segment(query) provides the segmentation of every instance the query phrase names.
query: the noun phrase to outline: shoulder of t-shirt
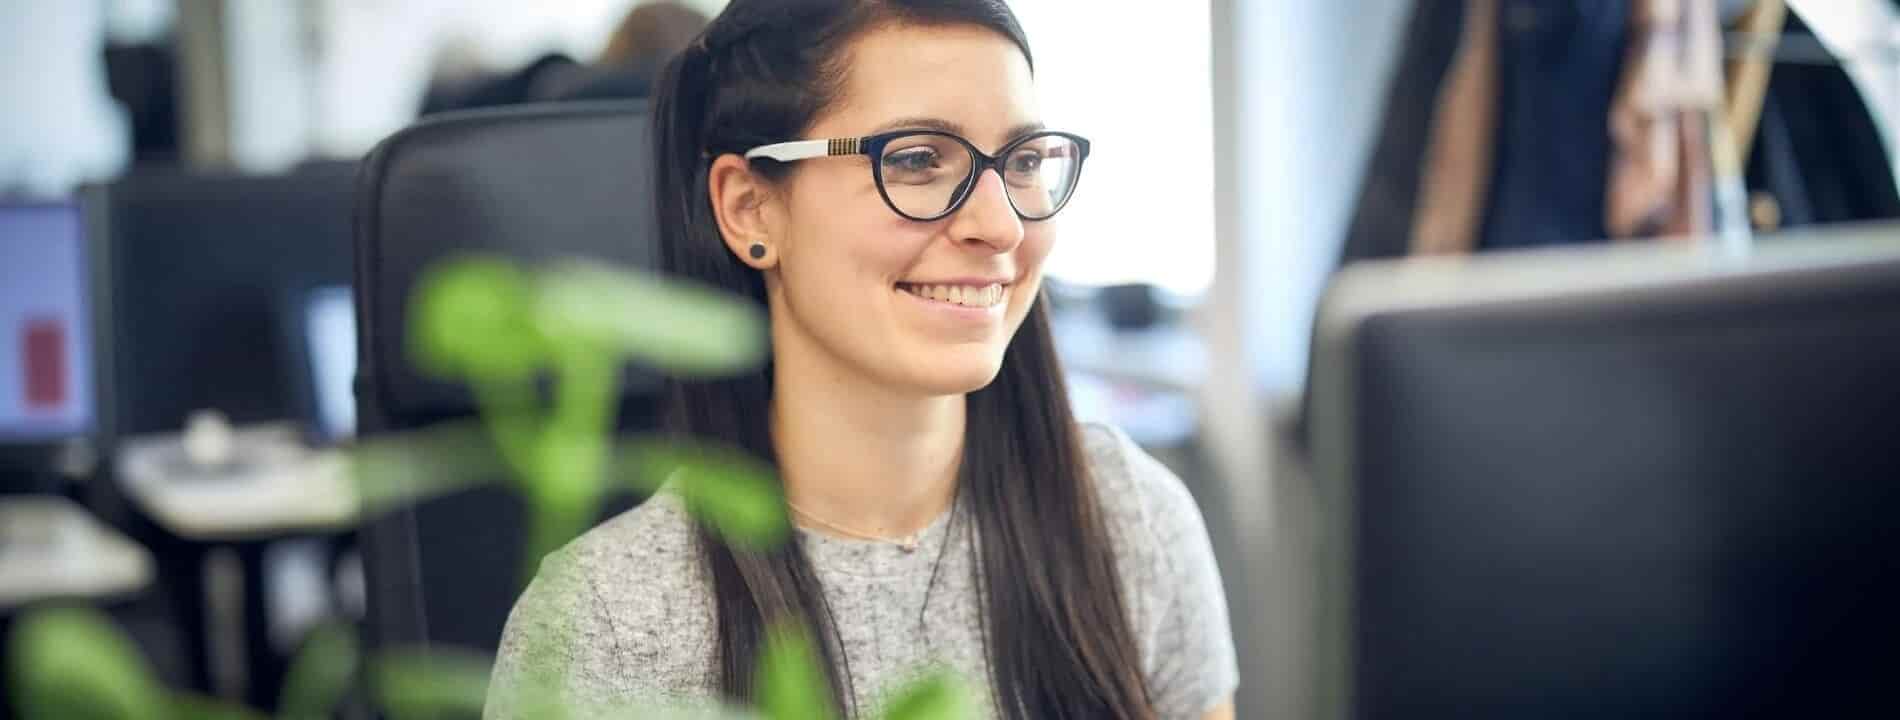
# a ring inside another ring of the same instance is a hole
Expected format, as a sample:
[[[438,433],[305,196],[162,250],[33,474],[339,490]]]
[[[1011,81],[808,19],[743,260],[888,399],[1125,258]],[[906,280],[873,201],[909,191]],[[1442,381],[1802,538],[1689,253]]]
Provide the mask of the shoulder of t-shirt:
[[[682,498],[670,489],[663,489],[640,504],[603,522],[574,540],[557,552],[564,559],[591,570],[611,570],[635,567],[642,569],[642,575],[650,577],[657,572],[697,566],[699,547],[695,527]]]
[[[613,637],[633,645],[620,648],[635,660],[662,652],[687,639],[666,637],[668,628],[683,632],[694,631],[702,614],[707,585],[695,525],[680,496],[664,489],[637,506],[594,527],[543,561],[542,576],[557,571],[570,572],[584,582],[576,590],[583,593],[611,627]]]
[[[1171,573],[1172,553],[1167,550],[1176,546],[1182,533],[1202,526],[1199,508],[1181,479],[1140,447],[1121,430],[1107,424],[1083,423],[1081,429],[1084,447],[1099,500],[1110,526],[1129,547],[1124,550],[1136,553],[1150,572],[1166,575]]]

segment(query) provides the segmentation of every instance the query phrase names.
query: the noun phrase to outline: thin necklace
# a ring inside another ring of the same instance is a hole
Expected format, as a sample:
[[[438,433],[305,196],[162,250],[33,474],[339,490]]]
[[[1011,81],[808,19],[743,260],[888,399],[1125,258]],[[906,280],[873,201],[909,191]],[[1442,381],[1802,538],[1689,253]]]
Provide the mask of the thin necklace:
[[[851,538],[895,545],[907,553],[914,552],[917,548],[922,530],[897,538],[864,532],[843,526],[816,515],[792,503],[788,498],[785,502],[793,512],[828,529]]]

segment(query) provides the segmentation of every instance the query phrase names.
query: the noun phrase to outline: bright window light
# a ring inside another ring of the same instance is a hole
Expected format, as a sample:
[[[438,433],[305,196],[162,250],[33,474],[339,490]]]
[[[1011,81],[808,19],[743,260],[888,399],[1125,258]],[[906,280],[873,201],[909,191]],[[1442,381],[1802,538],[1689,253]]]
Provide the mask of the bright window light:
[[[1011,5],[1024,25],[1036,54],[1038,83],[1048,124],[1087,136],[1094,146],[1076,197],[1057,220],[1062,228],[1048,269],[1052,276],[1081,284],[1150,283],[1182,294],[1199,295],[1211,284],[1215,258],[1214,227],[1210,5],[1204,2],[1138,3],[1078,3],[1073,0],[1014,0]]]

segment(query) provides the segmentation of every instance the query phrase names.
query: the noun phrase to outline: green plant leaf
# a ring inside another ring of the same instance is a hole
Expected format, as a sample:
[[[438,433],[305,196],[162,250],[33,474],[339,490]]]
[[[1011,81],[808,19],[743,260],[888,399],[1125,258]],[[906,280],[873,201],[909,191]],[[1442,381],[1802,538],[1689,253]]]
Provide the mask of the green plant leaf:
[[[409,317],[409,349],[413,360],[426,372],[447,379],[490,380],[518,380],[530,378],[547,360],[547,347],[533,320],[533,290],[528,276],[508,260],[494,256],[472,255],[444,262],[424,272],[411,299]]]
[[[413,432],[362,440],[345,452],[351,480],[356,490],[361,515],[367,518],[398,507],[404,507],[471,487],[506,480],[509,470],[481,425],[472,421],[442,425]]]
[[[607,443],[610,428],[603,427],[593,431],[552,431],[544,433],[537,448],[537,467],[531,477],[534,482],[526,488],[528,495],[538,504],[562,508],[576,508],[597,502],[603,485],[604,464],[609,460]]]
[[[150,668],[127,637],[103,614],[92,609],[59,607],[32,611],[17,620],[8,649],[9,687],[20,720],[116,720],[148,717],[157,709],[166,707],[164,694]]]
[[[781,486],[771,467],[740,450],[709,444],[669,438],[643,438],[623,442],[616,454],[615,470],[623,482],[650,493],[664,485],[679,493],[694,516],[716,532],[724,543],[742,549],[769,549],[783,543],[791,533]]]
[[[181,693],[173,696],[169,701],[170,717],[175,720],[265,720],[266,716],[254,710],[198,695]]]
[[[951,670],[941,670],[929,674],[893,693],[881,716],[885,720],[966,720],[977,717],[977,706],[972,688]]]
[[[321,720],[330,716],[348,690],[358,665],[359,647],[355,633],[347,626],[339,624],[325,624],[313,630],[305,640],[286,673],[279,704],[279,717],[285,720]]]
[[[759,710],[769,720],[834,720],[841,716],[829,695],[828,685],[820,665],[820,660],[808,634],[797,624],[779,623],[768,629],[766,643],[757,668]]]
[[[474,653],[433,651],[393,650],[377,656],[372,662],[372,682],[378,704],[393,718],[401,720],[418,720],[445,716],[462,717],[479,717],[485,701],[491,661]]]
[[[768,347],[765,314],[750,300],[699,284],[649,273],[623,270],[596,262],[570,260],[541,274],[534,314],[540,331],[557,344],[577,344],[611,350],[677,376],[720,376],[755,368],[764,361]]]

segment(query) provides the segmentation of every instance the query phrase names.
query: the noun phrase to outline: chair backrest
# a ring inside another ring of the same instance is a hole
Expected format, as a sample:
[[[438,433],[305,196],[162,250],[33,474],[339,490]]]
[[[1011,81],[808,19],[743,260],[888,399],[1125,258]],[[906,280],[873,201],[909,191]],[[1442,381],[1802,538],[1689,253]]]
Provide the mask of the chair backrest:
[[[576,256],[647,268],[655,258],[648,120],[644,101],[546,105],[454,113],[431,117],[386,139],[367,157],[357,183],[355,287],[358,331],[357,411],[360,435],[370,438],[473,415],[473,402],[462,388],[426,378],[411,364],[405,350],[408,301],[421,272],[440,260],[473,251],[533,262]],[[366,520],[361,536],[368,593],[367,629],[372,646],[451,645],[493,650],[517,592],[523,542],[521,507],[508,490],[492,487],[436,499]],[[652,425],[657,404],[652,379],[630,374],[623,386],[622,423],[638,427]]]

